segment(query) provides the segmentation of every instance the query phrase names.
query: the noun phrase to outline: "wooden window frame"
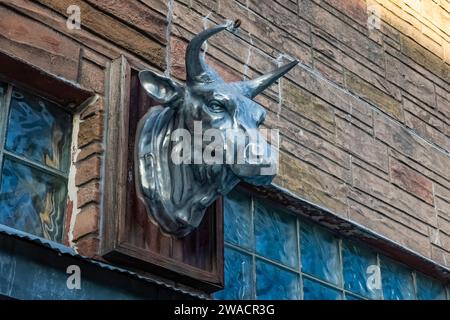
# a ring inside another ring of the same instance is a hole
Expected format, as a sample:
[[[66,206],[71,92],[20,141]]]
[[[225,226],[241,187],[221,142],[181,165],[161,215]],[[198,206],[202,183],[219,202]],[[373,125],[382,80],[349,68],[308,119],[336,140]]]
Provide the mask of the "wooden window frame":
[[[171,257],[135,246],[127,240],[125,221],[127,206],[127,189],[129,146],[129,139],[131,76],[131,72],[144,68],[140,65],[131,66],[125,57],[121,57],[111,62],[108,72],[107,83],[106,125],[105,166],[103,197],[102,224],[100,254],[107,260],[129,266],[133,268],[162,276],[168,279],[185,284],[206,292],[212,292],[222,289],[224,284],[223,265],[223,206],[221,198],[215,204],[215,220],[211,230],[215,235],[215,242],[211,270],[205,270],[177,260]]]

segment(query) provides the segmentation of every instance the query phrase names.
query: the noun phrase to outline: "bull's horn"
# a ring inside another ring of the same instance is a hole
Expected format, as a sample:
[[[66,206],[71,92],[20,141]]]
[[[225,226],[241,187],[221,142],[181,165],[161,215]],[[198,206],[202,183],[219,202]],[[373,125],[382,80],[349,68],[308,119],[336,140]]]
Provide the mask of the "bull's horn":
[[[295,60],[271,72],[252,80],[241,82],[241,86],[244,95],[250,98],[254,98],[277,80],[285,74],[296,65],[300,62]]]
[[[204,59],[201,56],[201,48],[204,42],[217,33],[230,27],[230,23],[219,25],[214,27],[203,31],[195,36],[190,42],[187,48],[185,58],[187,79],[188,83],[199,82],[207,82],[211,80],[208,77],[207,70]]]

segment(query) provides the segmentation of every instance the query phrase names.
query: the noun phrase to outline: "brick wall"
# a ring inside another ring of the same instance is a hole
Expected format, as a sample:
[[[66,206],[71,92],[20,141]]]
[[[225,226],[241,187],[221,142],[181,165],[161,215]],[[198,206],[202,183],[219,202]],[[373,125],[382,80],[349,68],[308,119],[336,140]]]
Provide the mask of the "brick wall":
[[[276,184],[345,218],[365,226],[439,263],[450,266],[450,2],[446,0],[186,0],[51,0],[0,0],[0,49],[36,65],[46,71],[76,83],[96,93],[98,97],[78,116],[73,163],[73,211],[69,214],[68,241],[84,254],[92,256],[97,253],[101,186],[102,164],[104,107],[107,88],[105,76],[109,62],[122,54],[132,61],[163,71],[167,67],[174,78],[184,80],[184,51],[190,38],[205,27],[231,19],[243,20],[238,37],[224,32],[209,41],[207,60],[229,81],[257,76],[295,57],[302,63],[257,100],[269,110],[266,125],[281,131],[281,165]],[[66,26],[67,7],[72,4],[80,5],[82,30],[69,30]]]

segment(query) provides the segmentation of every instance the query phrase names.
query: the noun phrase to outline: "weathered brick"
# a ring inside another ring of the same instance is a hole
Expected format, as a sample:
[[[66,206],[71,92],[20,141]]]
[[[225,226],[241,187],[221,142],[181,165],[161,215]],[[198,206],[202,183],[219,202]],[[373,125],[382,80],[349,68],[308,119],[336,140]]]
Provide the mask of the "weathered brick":
[[[351,17],[359,23],[365,26],[367,23],[368,16],[366,3],[364,1],[356,0],[349,0],[345,1],[339,0],[325,0],[328,4],[337,9],[343,13],[347,16]]]
[[[343,182],[336,179],[331,176],[324,173],[310,165],[285,153],[281,152],[280,159],[279,174],[274,180],[276,184],[287,188],[298,195],[326,208],[341,216],[347,216],[347,185]]]
[[[344,87],[344,80],[343,67],[338,64],[321,53],[315,50],[314,55],[314,68],[320,72],[324,77],[342,87]]]
[[[137,1],[107,0],[85,0],[95,7],[97,7],[115,16],[121,20],[144,32],[148,35],[162,43],[166,43],[166,26],[167,22],[165,16],[151,9],[155,6],[154,2],[151,7],[144,5]]]
[[[84,120],[80,123],[80,127],[78,135],[78,147],[80,148],[94,141],[102,141],[104,123],[103,125],[103,115],[98,112],[92,116]]]
[[[95,180],[92,181],[83,185],[78,188],[77,197],[77,204],[78,208],[81,208],[86,205],[91,203],[95,203],[99,204],[100,202],[100,185],[99,181]]]
[[[367,134],[367,133],[357,128],[347,121],[336,116],[336,125],[337,129],[336,131],[338,143],[356,157],[360,158],[379,169],[388,172],[388,162],[387,147],[383,144]]]
[[[35,21],[26,18],[0,5],[0,29],[4,31],[0,33],[0,46],[2,50],[22,60],[31,62],[36,66],[48,72],[72,81],[77,81],[80,49],[79,45],[70,39],[51,29]]]
[[[283,101],[294,111],[324,127],[326,130],[334,131],[334,112],[332,107],[328,104],[315,97],[300,87],[289,81],[283,81],[282,83]]]
[[[73,240],[76,241],[82,237],[92,233],[98,232],[99,220],[99,208],[95,205],[91,205],[84,208],[77,214],[74,228],[73,233]]]
[[[403,88],[411,94],[420,100],[428,104],[429,106],[434,107],[436,103],[435,100],[435,95],[434,84],[430,81],[411,68],[395,58],[388,54],[386,54],[386,77],[392,81],[399,86]]]
[[[450,266],[450,252],[447,251],[435,245],[431,245],[431,259],[436,262],[444,266]]]
[[[296,143],[282,135],[280,137],[280,147],[282,151],[285,151],[299,159],[311,165],[318,167],[323,171],[347,183],[351,183],[351,175],[348,167],[349,158],[347,154],[343,153],[340,155],[345,158],[345,161],[337,161],[324,156],[322,153],[324,149],[322,145],[316,148],[305,139],[300,139],[299,143]],[[328,150],[324,154],[330,153]],[[316,150],[318,149],[323,149],[320,151]],[[299,132],[302,132],[301,128]],[[325,141],[323,144],[327,144]]]
[[[400,39],[401,39],[401,49],[403,53],[418,63],[446,81],[450,81],[450,68],[442,59],[426,49],[413,40],[406,36],[402,35]]]
[[[395,159],[391,159],[390,164],[390,170],[391,182],[428,203],[432,205],[434,204],[433,197],[433,186],[431,181],[423,175],[407,166],[399,161]]]
[[[117,45],[142,57],[154,65],[163,68],[165,63],[165,48],[159,43],[149,37],[106,14],[101,12],[82,0],[60,0],[56,1],[48,0],[38,0],[39,3],[43,4],[65,16],[68,16],[67,9],[70,5],[75,5],[79,6],[82,13],[83,13],[81,21],[82,26],[88,28],[105,39],[115,43]]]
[[[439,214],[440,215],[444,218],[450,221],[450,202],[447,201],[449,200],[447,197],[447,200],[442,199],[440,196],[436,196],[435,198],[436,208]],[[450,233],[450,229],[449,229],[446,231]],[[446,192],[449,192],[448,188],[447,190],[446,188]],[[447,224],[447,226],[450,226],[450,225]]]
[[[417,199],[401,189],[388,182],[357,166],[353,166],[352,174],[353,178],[353,186],[358,189],[380,200],[390,204],[392,206],[424,222],[434,226],[437,226],[436,215],[433,206],[427,204]]]
[[[75,182],[76,186],[82,185],[94,179],[100,179],[101,161],[101,157],[97,155],[82,161],[76,164],[76,171]]]
[[[377,88],[371,85],[359,77],[351,73],[345,72],[345,82],[349,90],[364,99],[375,104],[379,109],[395,118],[396,119],[402,122],[404,121],[404,117],[401,103]]]
[[[94,154],[98,154],[98,155],[102,154],[104,150],[101,142],[94,142],[82,148],[78,154],[77,157],[76,161],[79,162],[82,160],[83,160]]]
[[[430,257],[431,253],[428,237],[419,233],[405,225],[398,223],[387,217],[375,211],[369,209],[365,206],[353,201],[349,201],[349,219],[363,225],[376,232],[383,235],[388,238],[426,257]]]
[[[317,5],[311,1],[305,1],[300,3],[301,14],[311,20],[313,24],[341,42],[351,49],[355,51],[374,63],[379,66],[383,65],[382,51],[381,46],[367,37],[363,34],[357,31],[351,26],[347,24],[326,10]]]
[[[100,242],[97,235],[87,235],[81,239],[76,242],[76,250],[80,255],[91,258],[98,258]]]
[[[238,0],[252,11],[258,14],[271,22],[271,23],[284,31],[288,29],[290,35],[299,40],[305,43],[310,43],[310,28],[309,24],[295,13],[285,9],[285,8],[274,1],[246,0]]]
[[[98,97],[98,99],[93,103],[83,109],[80,113],[80,118],[81,120],[85,120],[90,117],[96,114],[100,115],[103,113],[104,109],[104,101],[102,97]]]
[[[450,251],[450,241],[449,243],[450,237],[450,213],[447,212],[447,216],[445,217],[438,216],[438,226],[439,230],[443,231],[446,235],[445,243],[441,243],[443,242],[440,243],[444,245],[443,247]]]
[[[386,143],[394,149],[400,152],[436,173],[448,179],[450,178],[450,157],[438,149],[433,147],[405,128],[391,121],[384,116],[378,113],[375,113],[374,128],[375,126],[375,134],[378,139]]]
[[[406,111],[405,116],[405,122],[408,127],[413,129],[420,136],[431,143],[435,144],[440,147],[446,150],[450,150],[450,138],[442,132],[438,130],[434,127],[426,123],[427,117],[420,117],[420,113],[419,114],[412,114]],[[446,132],[448,129],[448,125],[443,122],[443,128]],[[428,116],[431,121],[435,120]],[[435,121],[439,123],[439,120]],[[427,112],[420,112],[423,113]]]
[[[411,26],[417,23],[417,19],[412,15],[404,11],[402,5],[395,5],[392,1],[376,0],[366,0],[368,5],[376,5],[380,11],[380,15],[383,21],[392,26],[405,35],[417,41],[418,43],[437,55],[442,57],[442,47],[429,37],[425,36],[422,32],[419,25],[419,29]]]
[[[374,197],[366,193],[355,188],[351,188],[349,192],[349,199],[350,199],[380,214],[380,215],[392,220],[419,233],[424,236],[429,236],[430,226],[426,223],[409,215],[402,211],[395,208],[389,204]]]
[[[338,87],[326,80],[302,68],[293,68],[287,76],[287,77],[308,91],[318,96],[330,104],[357,119],[367,125],[371,127],[373,122],[372,117],[372,110],[368,103],[350,94],[345,90]]]

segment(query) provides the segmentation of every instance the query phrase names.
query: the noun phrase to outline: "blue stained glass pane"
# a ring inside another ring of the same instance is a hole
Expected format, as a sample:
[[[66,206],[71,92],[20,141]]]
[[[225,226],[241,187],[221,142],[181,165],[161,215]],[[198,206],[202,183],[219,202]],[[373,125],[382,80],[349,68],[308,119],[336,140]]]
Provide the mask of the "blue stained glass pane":
[[[251,210],[251,197],[245,193],[235,189],[226,196],[224,200],[224,221],[225,241],[235,244],[248,249],[253,249],[252,240]]]
[[[377,287],[376,283],[380,283],[381,278],[380,275],[380,270],[378,267],[376,254],[366,250],[354,243],[346,241],[343,244],[343,250],[342,254],[343,260],[344,286],[347,290],[354,292],[366,297],[374,299],[381,299],[381,286]]]
[[[24,165],[19,164],[5,158],[2,173],[2,182],[0,188],[0,223],[32,234],[56,241],[60,242],[62,238],[63,222],[64,218],[66,189],[64,181],[36,170]]]
[[[297,240],[296,221],[294,217],[288,214],[278,213],[272,209],[257,202],[256,204],[255,217],[255,230],[256,252],[265,257],[281,262],[281,263],[295,268],[298,264],[297,249]]]
[[[67,171],[69,163],[70,152],[71,130],[72,125],[70,115],[51,103],[33,95],[14,89],[12,94],[9,119],[7,131],[6,148],[10,151],[53,168],[59,169],[62,171]]]
[[[416,273],[416,277],[417,297],[420,300],[445,300],[446,298],[445,288],[442,284],[435,280],[420,273]]]
[[[415,299],[414,287],[412,275],[411,271],[399,264],[384,258],[381,261],[381,267],[382,287],[383,291],[384,299],[389,300],[411,300]]]
[[[347,293],[345,295],[345,300],[365,300],[361,298]]]
[[[342,300],[342,294],[340,291],[333,289],[318,282],[309,279],[303,278],[303,300]]]
[[[338,240],[330,233],[324,231],[317,227],[310,224],[301,223],[301,234],[300,238],[301,252],[301,261],[302,271],[334,284],[341,284],[340,275],[341,271],[340,264],[340,258]]]
[[[283,269],[277,266],[258,260],[256,261],[256,295],[257,299],[266,300],[292,300],[299,299],[299,276],[292,272]]]
[[[215,294],[215,298],[227,300],[243,300],[252,299],[252,288],[253,284],[252,269],[252,260],[250,256],[229,248],[225,248],[225,259],[224,263],[225,283],[225,289]]]

